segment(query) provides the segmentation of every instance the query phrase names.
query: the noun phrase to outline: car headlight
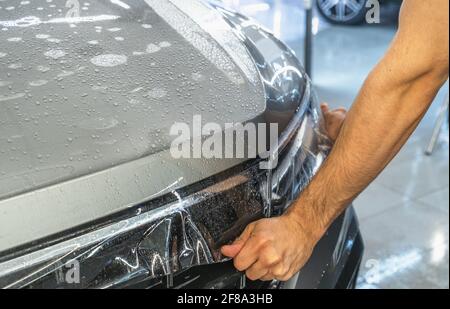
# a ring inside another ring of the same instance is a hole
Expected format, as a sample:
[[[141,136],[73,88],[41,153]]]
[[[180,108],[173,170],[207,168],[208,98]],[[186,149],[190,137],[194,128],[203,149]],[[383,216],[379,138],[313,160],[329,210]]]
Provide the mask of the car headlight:
[[[331,148],[330,141],[324,132],[323,121],[318,101],[314,93],[312,93],[307,109],[303,117],[297,121],[292,122],[285,133],[288,138],[280,140],[280,147],[278,150],[278,164],[271,174],[271,182],[272,186],[271,197],[271,203],[272,211],[283,211],[290,206],[312,179],[319,169],[326,158]]]
[[[241,233],[247,224],[260,218],[281,214],[297,197],[312,178],[326,157],[330,148],[329,140],[322,134],[320,109],[309,82],[295,56],[281,43],[240,16],[223,11],[231,25],[241,39],[254,60],[264,84],[268,103],[265,121],[276,119],[283,131],[271,157],[276,157],[277,165],[271,169],[260,169],[262,159],[251,160],[223,173],[132,208],[126,211],[79,228],[64,235],[59,235],[0,256],[0,288],[108,288],[131,287],[144,281],[149,288],[166,280],[169,287],[174,275],[194,266],[218,263],[226,260],[220,253],[220,247],[234,239]]]

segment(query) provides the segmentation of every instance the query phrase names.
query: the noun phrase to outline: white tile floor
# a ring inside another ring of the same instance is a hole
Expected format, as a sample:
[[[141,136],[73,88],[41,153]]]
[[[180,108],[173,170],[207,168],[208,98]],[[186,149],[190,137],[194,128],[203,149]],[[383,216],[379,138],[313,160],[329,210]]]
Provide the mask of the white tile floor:
[[[361,228],[366,245],[366,252],[361,271],[359,287],[364,288],[449,288],[448,256],[449,230],[449,163],[448,130],[445,130],[437,149],[432,157],[425,156],[424,151],[429,140],[437,113],[448,89],[448,84],[441,92],[421,125],[401,152],[380,176],[354,203],[361,222]],[[318,33],[316,40],[315,59],[317,59],[313,76],[321,98],[333,105],[349,107],[367,74],[383,54],[395,32],[395,26],[380,27],[329,27]]]
[[[448,129],[444,131],[436,152],[432,157],[425,156],[424,151],[431,134],[437,112],[448,89],[448,84],[439,95],[426,117],[407,145],[376,181],[355,201],[355,206],[361,222],[361,228],[366,245],[366,251],[359,280],[359,288],[449,288],[449,162]],[[395,23],[387,19],[385,24],[376,26],[343,27],[331,26],[318,19],[319,23],[319,31],[315,38],[315,42],[313,79],[320,98],[334,106],[350,106],[366,76],[384,53],[396,30]],[[246,12],[273,30],[295,50],[298,55],[302,55],[303,47],[303,15],[300,5],[301,1],[285,0],[225,0],[239,9],[243,7]],[[262,6],[254,5],[259,3],[267,4]]]
[[[424,150],[431,135],[437,112],[448,89],[447,85],[441,92],[423,122],[402,151],[379,177],[354,203],[361,222],[361,228],[366,244],[366,253],[361,272],[360,287],[399,288],[449,288],[448,266],[449,216],[449,164],[448,131],[444,131],[440,144],[432,157],[424,156]],[[357,92],[365,76],[377,61],[387,47],[395,29],[391,27],[367,27],[351,28],[331,27],[317,34],[315,59],[327,59],[317,63],[314,72],[315,80],[319,87],[319,95],[334,105],[349,106]]]

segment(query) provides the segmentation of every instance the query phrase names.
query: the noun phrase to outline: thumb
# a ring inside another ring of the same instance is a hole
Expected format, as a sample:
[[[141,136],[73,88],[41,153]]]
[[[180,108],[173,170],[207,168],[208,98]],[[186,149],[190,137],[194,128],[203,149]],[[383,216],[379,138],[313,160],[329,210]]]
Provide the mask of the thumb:
[[[232,258],[236,257],[242,249],[245,243],[245,242],[239,240],[230,245],[226,245],[221,248],[221,253],[225,256]]]
[[[226,256],[230,258],[233,258],[237,256],[244,246],[247,241],[250,237],[253,230],[253,225],[249,225],[244,231],[239,238],[236,239],[232,244],[223,246],[221,249],[221,253]]]

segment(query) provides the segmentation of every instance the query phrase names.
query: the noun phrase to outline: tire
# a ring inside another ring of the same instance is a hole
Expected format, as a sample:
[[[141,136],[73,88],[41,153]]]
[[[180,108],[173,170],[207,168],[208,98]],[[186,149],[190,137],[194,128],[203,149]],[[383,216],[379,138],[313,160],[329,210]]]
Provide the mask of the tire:
[[[335,24],[344,25],[357,25],[363,23],[367,11],[366,4],[368,0],[317,0],[316,3],[319,11],[321,15],[331,23]]]

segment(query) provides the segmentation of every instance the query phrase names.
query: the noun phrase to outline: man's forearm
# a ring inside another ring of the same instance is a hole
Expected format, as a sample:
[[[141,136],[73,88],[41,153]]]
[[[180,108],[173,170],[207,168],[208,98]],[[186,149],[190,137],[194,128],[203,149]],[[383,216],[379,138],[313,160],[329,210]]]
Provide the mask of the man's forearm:
[[[448,77],[449,62],[448,57],[448,0],[427,1],[410,0],[404,2],[401,13],[399,30],[387,53],[369,76],[347,116],[340,134],[330,155],[324,165],[299,199],[287,214],[299,223],[314,237],[320,238],[329,226],[362,191],[375,179],[398,152],[413,132],[428,109],[438,91]]]
[[[448,48],[449,44],[448,23],[449,0],[409,0],[403,2],[399,30],[388,52],[380,63],[370,75],[347,116],[331,154],[311,183],[285,215],[277,218],[260,220],[249,225],[238,239],[232,244],[222,248],[222,253],[227,256],[233,258],[235,267],[246,274],[251,280],[276,280],[286,281],[301,269],[309,259],[317,243],[331,224],[343,211],[377,176],[398,152],[415,129],[429,107],[437,92],[448,76]]]
[[[379,174],[400,150],[422,119],[437,92],[445,81],[445,74],[431,71],[420,75],[415,78],[402,81],[390,81],[382,80],[377,76],[386,76],[387,66],[381,63],[367,80],[358,97],[348,115],[338,139],[327,161],[297,202],[291,209],[288,214],[296,218],[300,224],[317,227],[311,233],[320,238],[328,227],[345,209]]]

